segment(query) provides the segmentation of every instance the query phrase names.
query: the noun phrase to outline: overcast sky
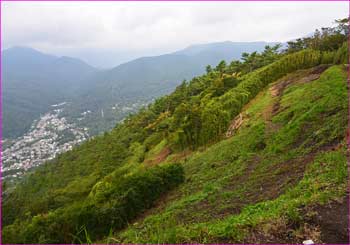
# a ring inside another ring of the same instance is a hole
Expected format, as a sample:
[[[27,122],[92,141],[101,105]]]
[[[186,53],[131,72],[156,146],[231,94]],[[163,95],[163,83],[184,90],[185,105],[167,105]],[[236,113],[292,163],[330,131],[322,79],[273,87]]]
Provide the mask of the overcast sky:
[[[78,57],[93,65],[100,67],[111,67],[134,58],[147,55],[157,55],[181,49],[193,44],[223,41],[277,41],[282,42],[309,34],[316,28],[332,25],[334,19],[345,18],[348,14],[348,2],[343,2],[2,2],[2,39],[3,48],[8,48],[14,46],[28,46],[51,54]]]

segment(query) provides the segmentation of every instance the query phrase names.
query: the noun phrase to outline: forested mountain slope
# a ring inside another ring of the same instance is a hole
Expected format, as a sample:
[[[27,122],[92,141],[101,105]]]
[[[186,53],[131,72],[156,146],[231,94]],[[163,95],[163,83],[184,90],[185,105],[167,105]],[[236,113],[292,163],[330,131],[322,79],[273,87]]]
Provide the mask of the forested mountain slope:
[[[241,111],[242,121],[238,129],[234,130],[233,136],[209,147],[182,157],[186,181],[176,190],[168,194],[141,218],[134,221],[125,231],[111,235],[109,241],[128,243],[216,243],[300,243],[304,240],[311,239],[318,243],[342,243],[347,241],[347,178],[345,138],[347,105],[346,94],[346,75],[344,66],[336,66],[330,67],[320,66],[287,75],[275,82],[262,92]],[[330,205],[328,212],[333,212],[330,216],[331,220],[325,220],[324,215],[318,205],[325,206]],[[343,211],[337,215],[338,209],[332,210],[335,205],[343,205]],[[163,162],[173,162],[177,156],[170,156]],[[333,223],[333,231],[330,225],[324,225],[328,222]],[[336,222],[341,223],[334,228]]]
[[[267,47],[263,52],[244,55],[243,61],[221,62],[214,68],[207,67],[207,73],[182,84],[172,93],[157,100],[151,105],[130,116],[111,131],[95,138],[43,165],[15,186],[5,182],[3,188],[3,243],[88,243],[92,242],[123,243],[299,243],[308,238],[318,243],[344,243],[348,241],[347,224],[347,174],[345,136],[347,124],[347,97],[346,74],[348,56],[346,38],[348,34],[339,29],[331,29],[327,35],[289,43],[288,49],[281,53],[275,47]],[[329,37],[338,36],[338,42],[329,46]]]
[[[84,80],[91,76],[97,70],[80,60],[68,57],[58,57],[42,53],[30,48],[22,47],[16,47],[7,49],[2,52],[2,79],[3,117],[3,136],[6,138],[13,138],[21,135],[28,130],[34,120],[39,118],[40,114],[46,113],[50,109],[50,105],[63,102],[78,91],[84,84]]]
[[[244,52],[262,51],[267,42],[245,42],[241,43],[229,42],[221,42],[202,45],[195,45],[173,53],[157,56],[140,58],[115,67],[113,69],[99,70],[78,59],[69,57],[58,57],[40,52],[26,47],[14,47],[2,51],[3,110],[4,114],[3,129],[4,138],[15,138],[20,136],[28,130],[34,120],[51,109],[50,105],[60,103],[64,101],[68,102],[62,115],[80,126],[89,128],[92,136],[113,128],[117,121],[122,120],[130,111],[123,112],[123,108],[113,109],[117,103],[122,107],[128,108],[135,104],[147,104],[154,98],[172,91],[181,81],[203,73],[206,65],[215,65],[221,60],[239,59]],[[80,114],[87,111],[91,112],[88,117],[82,119]],[[105,111],[103,116],[101,110]]]
[[[153,99],[169,93],[185,79],[190,79],[205,72],[205,68],[208,64],[213,66],[217,64],[222,60],[229,62],[232,60],[239,60],[243,53],[258,51],[263,51],[265,46],[274,43],[260,42],[231,42],[222,42],[196,45],[171,53],[157,56],[143,57],[133,60],[117,66],[111,69],[100,71],[85,82],[90,86],[83,87],[80,94],[75,97],[69,107],[66,109],[69,116],[75,118],[80,117],[80,113],[88,110],[92,112],[89,117],[79,122],[91,129],[91,133],[94,134],[113,128],[116,122],[123,119],[129,112],[116,111],[113,107],[117,104],[129,107],[133,104],[138,103],[148,104]],[[104,110],[104,117],[101,116],[101,110]]]

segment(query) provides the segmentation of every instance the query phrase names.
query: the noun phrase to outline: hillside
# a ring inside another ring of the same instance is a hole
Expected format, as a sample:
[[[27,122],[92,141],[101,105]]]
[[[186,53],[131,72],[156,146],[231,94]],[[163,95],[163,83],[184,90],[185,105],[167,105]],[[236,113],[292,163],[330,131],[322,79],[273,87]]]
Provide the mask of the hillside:
[[[99,72],[86,81],[89,86],[84,87],[76,97],[67,109],[66,116],[76,118],[83,112],[88,110],[92,111],[89,117],[78,122],[90,128],[93,135],[113,128],[116,123],[126,117],[131,111],[124,112],[121,110],[117,111],[113,108],[116,104],[122,107],[130,107],[134,104],[149,104],[151,100],[169,93],[184,80],[188,80],[205,72],[205,68],[208,64],[214,66],[222,60],[229,62],[233,60],[240,60],[242,53],[246,52],[263,51],[266,45],[270,45],[275,43],[259,42],[228,42],[230,41],[197,45],[193,45],[182,50],[167,54],[157,56],[143,57],[122,64],[110,69]],[[104,110],[104,117],[101,116],[101,110]]]
[[[40,114],[46,113],[50,109],[50,105],[63,102],[76,93],[79,88],[83,86],[85,80],[98,70],[77,59],[66,57],[58,57],[42,53],[30,48],[22,47],[15,47],[2,51],[2,80],[3,84],[2,88],[3,104],[3,136],[6,138],[13,138],[21,135],[28,130],[34,120],[39,118]]]
[[[271,84],[268,88],[264,90],[241,111],[242,122],[231,137],[209,147],[182,157],[186,181],[176,190],[163,197],[155,206],[144,214],[124,231],[110,235],[109,242],[136,243],[298,243],[310,239],[318,243],[343,243],[348,241],[347,229],[348,201],[346,183],[347,178],[345,137],[346,119],[343,115],[347,113],[346,88],[346,71],[344,66],[320,67],[300,71],[288,75]],[[170,156],[163,162],[173,162],[177,156]]]
[[[165,55],[150,57],[143,57],[107,70],[99,70],[78,59],[64,56],[60,57],[43,53],[27,47],[13,47],[2,52],[3,89],[4,125],[3,134],[5,138],[15,138],[20,136],[28,130],[34,120],[51,109],[50,105],[66,101],[70,102],[66,107],[62,116],[67,117],[71,122],[76,123],[83,127],[88,127],[92,136],[113,128],[117,121],[121,120],[131,112],[134,112],[142,106],[149,103],[152,99],[170,92],[183,80],[203,73],[205,66],[209,64],[214,65],[223,60],[239,59],[243,52],[261,51],[269,43],[263,42],[242,43],[224,42],[202,45],[197,45]],[[81,112],[92,111],[90,116],[81,120]],[[129,108],[135,104],[139,105],[131,110],[123,111],[122,107]],[[117,104],[121,105],[119,109],[111,109]],[[101,110],[105,110],[104,117],[101,116]]]
[[[347,97],[346,74],[348,67],[347,36],[337,29],[331,29],[320,40],[318,36],[289,43],[287,49],[281,52],[275,47],[267,47],[259,53],[244,54],[242,61],[234,61],[229,64],[223,61],[213,68],[208,65],[206,73],[181,84],[169,95],[161,97],[149,106],[128,117],[109,132],[90,140],[68,152],[39,167],[16,185],[6,181],[3,186],[3,243],[264,243],[301,243],[309,238],[318,243],[348,243],[348,201],[346,151],[346,138],[348,104]]]

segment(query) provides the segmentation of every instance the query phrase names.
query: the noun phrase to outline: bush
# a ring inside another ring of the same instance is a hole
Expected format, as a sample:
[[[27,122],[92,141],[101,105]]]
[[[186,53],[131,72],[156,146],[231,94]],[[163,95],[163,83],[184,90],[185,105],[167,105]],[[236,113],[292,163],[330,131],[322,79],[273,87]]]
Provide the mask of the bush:
[[[231,119],[238,115],[241,111],[244,105],[248,103],[252,99],[265,87],[270,83],[273,82],[291,72],[301,69],[305,69],[324,63],[332,63],[335,53],[333,52],[327,52],[323,53],[315,50],[304,50],[287,55],[275,62],[262,68],[248,74],[242,77],[241,81],[237,86],[230,90],[220,97],[213,99],[206,109],[202,111],[202,116],[203,126],[201,133],[204,139],[202,143],[205,144],[209,143],[218,139],[227,128]],[[221,115],[218,119],[214,112],[209,112],[211,107],[216,109],[214,111],[220,112]]]
[[[334,59],[334,63],[337,64],[348,64],[348,43],[346,42],[344,42],[342,46],[339,48],[335,54]]]
[[[8,243],[61,243],[84,242],[91,239],[95,240],[101,238],[109,233],[110,229],[121,229],[130,221],[146,209],[151,207],[153,204],[161,195],[180,184],[184,179],[183,167],[179,164],[169,164],[140,170],[131,175],[120,177],[112,181],[112,187],[105,190],[102,188],[97,188],[95,195],[100,191],[107,191],[103,195],[106,199],[102,203],[100,198],[97,203],[93,197],[87,201],[74,204],[66,208],[59,209],[44,215],[38,215],[27,221],[17,222],[4,228],[3,233],[3,242]]]

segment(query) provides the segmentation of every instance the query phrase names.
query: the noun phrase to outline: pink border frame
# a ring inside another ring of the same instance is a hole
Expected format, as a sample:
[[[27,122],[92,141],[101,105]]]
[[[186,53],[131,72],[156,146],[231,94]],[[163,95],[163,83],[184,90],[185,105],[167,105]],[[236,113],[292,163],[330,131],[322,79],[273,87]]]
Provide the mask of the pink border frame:
[[[0,0],[0,2],[49,2],[47,1],[54,2],[59,2],[63,1],[74,2],[80,1],[87,2],[93,1],[94,2],[114,2],[118,1],[123,2],[171,2],[349,2],[349,0]]]
[[[350,191],[350,54],[350,35],[349,35],[348,40],[348,57],[347,77],[347,81],[348,101],[348,113],[347,118],[348,122],[348,126],[346,138],[347,142],[347,159],[348,187],[348,195]],[[350,238],[350,207],[348,207],[348,232]],[[349,4],[349,9],[348,7],[349,13],[349,19],[350,17],[350,1]],[[349,34],[350,34],[350,24],[349,26]],[[348,198],[350,202],[350,194]]]
[[[2,98],[3,100],[2,93],[2,54],[0,54],[0,95],[1,93],[0,100],[0,123],[1,121],[0,130],[0,175],[0,244],[2,244],[2,170],[1,172],[2,166],[2,138],[3,140],[2,133],[2,126],[3,128],[2,121]],[[1,53],[2,41],[2,14],[1,16],[2,5],[1,0],[0,1],[0,51]]]
[[[244,0],[193,0],[151,0],[154,1],[180,1],[187,2],[191,1],[195,2],[200,1],[225,2],[289,2],[342,2],[346,1],[349,2],[349,6],[348,9],[350,18],[350,0]],[[348,122],[348,126],[346,134],[347,148],[347,159],[348,181],[348,188],[349,186],[348,194],[350,191],[350,64],[350,55],[348,55],[347,78],[348,105],[348,113],[347,118]],[[54,1],[52,2],[65,1],[69,2],[72,1],[100,1],[98,0],[0,0],[0,51],[2,46],[2,25],[1,20],[2,2],[27,2],[34,1],[38,2],[45,1]],[[2,244],[2,180],[2,174],[1,170],[2,162],[2,142],[0,140],[0,245]],[[2,60],[2,56],[0,55],[0,112],[0,123],[1,121],[0,130],[0,139],[2,140]],[[145,2],[150,2],[150,0],[124,0],[125,2],[129,2],[133,1],[136,2],[140,1]],[[350,215],[348,214],[348,231],[350,237]],[[350,54],[350,36],[349,34],[348,42],[348,54]],[[101,0],[105,2],[116,1],[124,1],[122,0]],[[349,214],[350,214],[350,206],[348,208]],[[350,24],[349,26],[349,32],[350,34]],[[350,200],[350,194],[349,196],[349,202]],[[259,245],[264,245],[263,243]],[[101,245],[97,244],[95,245]],[[101,244],[102,245],[106,244]]]

